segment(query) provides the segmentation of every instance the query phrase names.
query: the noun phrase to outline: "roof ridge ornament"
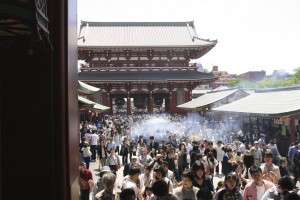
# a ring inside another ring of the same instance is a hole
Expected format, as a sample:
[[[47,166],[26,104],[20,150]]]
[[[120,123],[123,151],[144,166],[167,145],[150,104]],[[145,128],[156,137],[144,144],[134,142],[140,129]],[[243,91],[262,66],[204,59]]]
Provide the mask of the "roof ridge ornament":
[[[187,23],[187,28],[190,36],[193,42],[194,42],[194,37],[196,36],[192,35],[190,28],[189,23]]]

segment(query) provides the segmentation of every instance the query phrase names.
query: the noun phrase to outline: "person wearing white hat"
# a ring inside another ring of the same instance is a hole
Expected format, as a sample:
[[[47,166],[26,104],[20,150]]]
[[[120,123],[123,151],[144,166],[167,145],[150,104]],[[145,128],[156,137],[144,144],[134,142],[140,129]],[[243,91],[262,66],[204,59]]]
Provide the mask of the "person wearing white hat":
[[[108,167],[110,166],[103,166],[99,174],[100,177],[98,181],[97,182],[96,187],[94,187],[94,189],[93,194],[96,195],[96,194],[104,189],[104,185],[103,180],[102,178],[104,174],[109,173],[111,173],[112,172],[110,168]]]

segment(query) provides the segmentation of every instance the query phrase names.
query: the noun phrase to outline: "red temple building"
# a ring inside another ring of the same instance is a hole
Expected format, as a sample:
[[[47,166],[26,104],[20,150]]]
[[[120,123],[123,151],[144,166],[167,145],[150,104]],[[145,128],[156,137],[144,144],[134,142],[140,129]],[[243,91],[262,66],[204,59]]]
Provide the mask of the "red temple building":
[[[195,28],[193,21],[185,22],[92,22],[82,21],[78,38],[78,60],[84,60],[86,64],[83,63],[78,74],[78,79],[83,82],[101,89],[92,100],[100,104],[110,107],[109,113],[113,113],[117,110],[123,110],[128,114],[142,110],[145,110],[150,113],[158,111],[162,111],[172,113],[184,113],[185,111],[176,106],[192,100],[192,90],[196,87],[203,84],[208,84],[219,78],[211,73],[201,72],[197,71],[197,67],[189,64],[191,60],[200,58],[208,52],[217,44],[217,40],[202,39],[198,37]]]

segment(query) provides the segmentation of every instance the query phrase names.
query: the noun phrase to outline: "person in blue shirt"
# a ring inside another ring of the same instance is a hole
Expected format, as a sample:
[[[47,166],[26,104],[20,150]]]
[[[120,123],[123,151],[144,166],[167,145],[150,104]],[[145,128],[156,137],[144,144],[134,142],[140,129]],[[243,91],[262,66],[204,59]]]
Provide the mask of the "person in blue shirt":
[[[300,144],[299,141],[295,141],[294,145],[293,145],[289,148],[288,155],[289,162],[292,164],[293,162],[294,155],[299,149]]]

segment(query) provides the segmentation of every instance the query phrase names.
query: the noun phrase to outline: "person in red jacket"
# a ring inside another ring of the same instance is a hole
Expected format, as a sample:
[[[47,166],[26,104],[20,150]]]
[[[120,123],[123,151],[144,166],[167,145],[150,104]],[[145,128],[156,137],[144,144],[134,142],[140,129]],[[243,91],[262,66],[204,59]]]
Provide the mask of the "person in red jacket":
[[[86,164],[85,162],[81,162],[80,165],[80,192],[81,200],[89,200],[89,195],[92,190],[91,190],[93,186],[93,178],[92,173],[88,168],[87,170]]]

